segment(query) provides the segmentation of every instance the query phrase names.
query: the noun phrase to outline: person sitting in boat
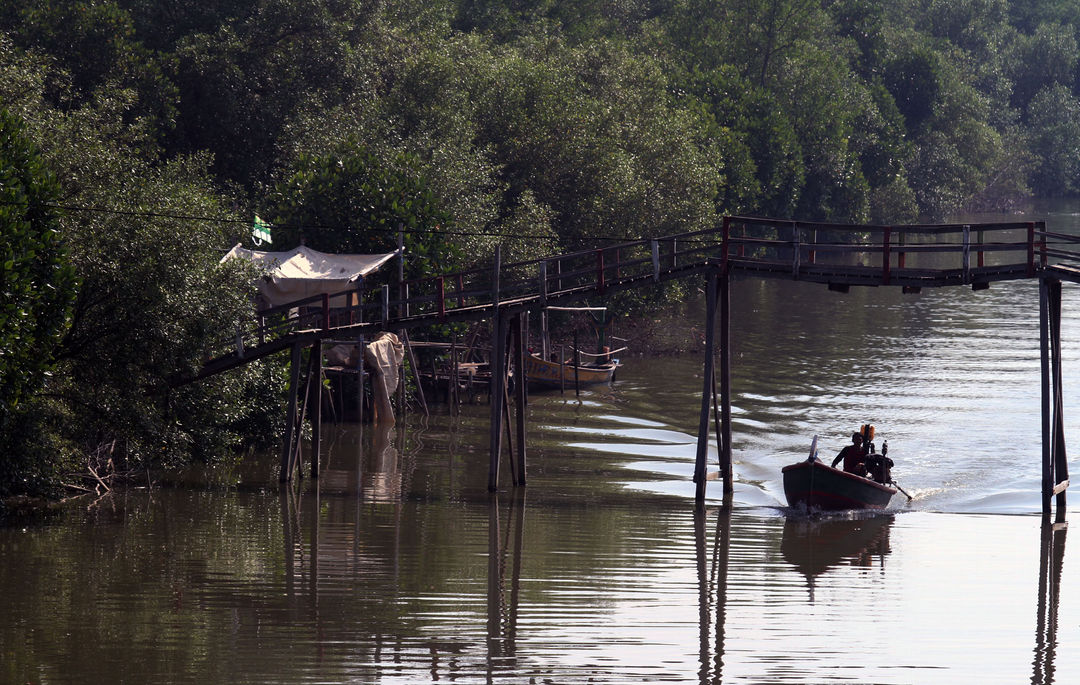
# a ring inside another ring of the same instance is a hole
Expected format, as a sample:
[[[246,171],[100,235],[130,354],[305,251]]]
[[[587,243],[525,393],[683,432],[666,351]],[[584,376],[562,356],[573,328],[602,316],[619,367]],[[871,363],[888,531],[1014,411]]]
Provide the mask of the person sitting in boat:
[[[865,454],[862,443],[864,438],[861,433],[857,432],[852,434],[852,445],[845,446],[832,462],[832,467],[836,468],[837,464],[843,461],[843,471],[865,477],[867,472],[865,462]]]

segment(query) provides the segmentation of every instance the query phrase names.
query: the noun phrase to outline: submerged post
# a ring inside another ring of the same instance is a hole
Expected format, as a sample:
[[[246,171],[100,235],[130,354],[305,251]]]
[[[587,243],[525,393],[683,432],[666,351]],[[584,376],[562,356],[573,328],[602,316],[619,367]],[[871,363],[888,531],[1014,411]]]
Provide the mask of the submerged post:
[[[519,313],[515,318],[513,341],[513,348],[515,375],[516,433],[517,437],[517,467],[514,471],[516,478],[515,485],[522,486],[526,485],[526,389],[524,324],[525,313]]]
[[[494,493],[497,489],[501,454],[503,407],[505,394],[504,387],[506,368],[505,360],[506,342],[506,324],[504,318],[496,307],[493,319],[493,342],[491,354],[490,409],[491,407],[489,446],[490,444],[488,490]]]
[[[1069,487],[1065,432],[1062,365],[1063,367],[1061,325],[1061,300],[1062,284],[1058,279],[1047,282],[1048,298],[1048,323],[1051,359],[1053,398],[1052,422],[1053,428],[1051,475],[1052,494],[1056,496],[1057,518],[1063,521],[1066,507],[1066,497],[1065,490]]]
[[[709,414],[713,389],[714,369],[715,323],[717,291],[717,278],[714,270],[710,270],[708,276],[706,310],[706,341],[701,408],[699,419],[697,449],[693,479],[696,485],[695,501],[699,506],[703,504],[706,491],[707,475],[706,471],[707,463],[709,423]]]
[[[723,482],[723,491],[726,502],[733,493],[733,481],[731,435],[731,345],[730,322],[730,267],[723,266],[719,278],[720,338],[720,372],[721,420],[722,434],[719,439],[721,443],[719,458],[719,464]]]
[[[1050,401],[1051,394],[1050,335],[1050,328],[1049,324],[1050,310],[1049,282],[1044,277],[1040,281],[1040,351],[1041,373],[1041,413],[1042,435],[1042,515],[1050,515],[1052,507],[1053,475],[1051,440],[1052,427]]]
[[[300,365],[301,361],[301,347],[299,343],[294,343],[291,350],[289,395],[288,402],[284,441],[280,463],[279,482],[286,482],[291,480],[293,434],[296,429],[297,397],[299,390]]]
[[[320,466],[321,440],[323,371],[322,356],[322,339],[316,339],[313,343],[311,349],[312,360],[311,367],[315,375],[314,380],[310,388],[311,396],[308,401],[313,403],[311,407],[312,439],[311,456],[311,478],[318,478]]]

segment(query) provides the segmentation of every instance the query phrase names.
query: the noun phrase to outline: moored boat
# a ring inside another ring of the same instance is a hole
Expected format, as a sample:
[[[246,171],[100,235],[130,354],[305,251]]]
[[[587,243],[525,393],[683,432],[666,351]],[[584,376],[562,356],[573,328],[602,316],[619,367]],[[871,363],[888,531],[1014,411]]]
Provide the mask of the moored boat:
[[[582,385],[590,385],[610,383],[618,366],[617,362],[611,362],[596,364],[582,364],[578,365],[543,359],[536,355],[527,355],[525,359],[525,374],[530,386],[551,388],[566,387],[574,387],[575,383]]]
[[[816,435],[809,456],[806,460],[785,466],[782,471],[785,494],[790,507],[804,507],[808,510],[829,511],[856,509],[884,509],[898,489],[890,485],[831,467],[816,458]]]

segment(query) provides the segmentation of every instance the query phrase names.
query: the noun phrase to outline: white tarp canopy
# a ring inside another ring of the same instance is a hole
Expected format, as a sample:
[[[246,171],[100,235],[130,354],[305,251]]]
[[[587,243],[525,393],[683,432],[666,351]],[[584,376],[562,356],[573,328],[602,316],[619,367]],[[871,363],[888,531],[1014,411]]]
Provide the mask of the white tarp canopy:
[[[353,286],[358,279],[374,271],[398,254],[397,250],[383,254],[328,254],[303,246],[282,252],[269,252],[246,249],[238,243],[220,261],[238,258],[246,259],[264,268],[267,274],[258,284],[259,290],[270,306],[276,306],[314,295],[339,293]]]

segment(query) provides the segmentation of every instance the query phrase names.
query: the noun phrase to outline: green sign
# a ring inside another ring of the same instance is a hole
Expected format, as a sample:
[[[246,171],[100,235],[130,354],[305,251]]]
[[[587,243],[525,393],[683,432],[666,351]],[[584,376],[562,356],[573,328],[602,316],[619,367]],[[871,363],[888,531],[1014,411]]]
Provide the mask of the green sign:
[[[271,245],[272,241],[270,230],[272,225],[266,222],[256,215],[255,216],[252,231],[252,237],[256,245],[261,245],[263,241]]]

